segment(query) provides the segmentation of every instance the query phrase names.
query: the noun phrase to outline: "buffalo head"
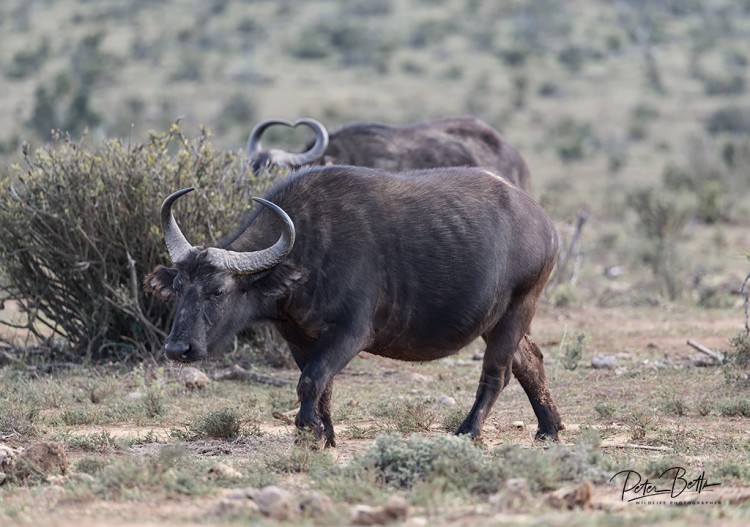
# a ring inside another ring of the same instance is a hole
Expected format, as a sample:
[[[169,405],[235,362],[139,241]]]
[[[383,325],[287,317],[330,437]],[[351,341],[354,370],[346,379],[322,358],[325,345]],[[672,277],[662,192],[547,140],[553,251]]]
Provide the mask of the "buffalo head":
[[[277,167],[286,169],[293,168],[316,162],[320,160],[328,146],[329,140],[327,129],[317,120],[310,118],[303,118],[292,123],[288,121],[277,119],[269,119],[262,121],[255,126],[248,137],[247,148],[247,153],[253,173],[273,167]],[[303,125],[312,129],[315,134],[314,142],[307,151],[299,153],[288,152],[278,149],[262,150],[261,137],[265,130],[274,125],[282,125],[294,128]]]
[[[173,267],[158,266],[146,277],[145,285],[148,290],[164,298],[177,298],[177,308],[172,329],[165,342],[164,349],[169,359],[181,362],[191,362],[205,358],[209,349],[215,347],[251,322],[260,318],[269,299],[284,291],[280,278],[290,284],[303,277],[299,271],[290,270],[282,277],[283,271],[274,273],[274,269],[292,249],[295,239],[294,223],[283,210],[272,202],[256,197],[252,199],[269,208],[282,221],[283,231],[275,245],[258,251],[239,252],[213,247],[207,248],[191,245],[178,227],[171,210],[175,200],[194,189],[186,188],[169,195],[161,206],[161,225]]]

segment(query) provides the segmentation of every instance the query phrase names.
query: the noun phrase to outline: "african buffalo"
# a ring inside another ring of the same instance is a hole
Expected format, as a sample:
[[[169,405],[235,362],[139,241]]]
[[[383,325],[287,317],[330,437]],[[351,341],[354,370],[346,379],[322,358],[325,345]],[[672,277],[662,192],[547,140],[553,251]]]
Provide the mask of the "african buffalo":
[[[164,345],[167,358],[181,362],[194,362],[253,322],[272,321],[288,344],[301,373],[297,388],[301,406],[295,422],[299,428],[310,428],[330,446],[335,444],[330,408],[333,377],[360,351],[407,361],[428,361],[451,355],[481,336],[487,344],[475,404],[456,432],[478,437],[487,414],[513,371],[529,397],[539,422],[537,437],[556,438],[562,424],[546,385],[541,352],[524,339],[527,353],[515,353],[534,315],[537,302],[559,252],[554,224],[540,206],[525,193],[487,169],[460,167],[396,173],[361,167],[306,167],[277,182],[258,202],[263,203],[221,247],[192,246],[179,229],[171,212],[174,201],[193,189],[183,189],[168,196],[161,207],[161,223],[173,267],[158,266],[145,278],[146,289],[162,297],[178,299],[174,323]]]
[[[284,168],[294,168],[309,164],[329,164],[363,166],[395,171],[460,166],[487,167],[505,177],[526,192],[530,192],[530,178],[528,166],[521,155],[494,129],[479,119],[470,117],[440,119],[408,126],[389,126],[381,124],[359,123],[341,127],[329,135],[325,127],[315,119],[308,118],[300,119],[294,123],[277,119],[264,120],[256,125],[248,138],[247,153],[254,172],[273,166]],[[274,125],[295,126],[303,125],[313,129],[316,138],[304,153],[292,153],[277,149],[262,150],[261,137],[265,130]]]

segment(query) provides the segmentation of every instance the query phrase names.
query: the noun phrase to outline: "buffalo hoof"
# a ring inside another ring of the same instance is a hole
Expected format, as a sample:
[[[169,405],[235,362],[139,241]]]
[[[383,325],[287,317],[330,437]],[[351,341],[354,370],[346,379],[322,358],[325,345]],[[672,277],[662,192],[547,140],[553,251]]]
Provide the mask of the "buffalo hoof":
[[[535,441],[552,441],[557,442],[559,441],[558,434],[557,430],[551,429],[553,430],[546,430],[538,429],[535,435]]]
[[[477,429],[470,424],[465,421],[465,422],[461,424],[457,430],[456,429],[455,435],[467,435],[474,441],[481,441],[481,429]]]
[[[297,430],[296,444],[313,448],[318,448],[323,439],[323,425],[316,415],[306,419],[302,412],[299,412],[295,419],[295,423]]]
[[[302,448],[312,450],[320,450],[323,443],[322,436],[314,433],[314,431],[310,429],[297,429],[295,440],[295,445]]]

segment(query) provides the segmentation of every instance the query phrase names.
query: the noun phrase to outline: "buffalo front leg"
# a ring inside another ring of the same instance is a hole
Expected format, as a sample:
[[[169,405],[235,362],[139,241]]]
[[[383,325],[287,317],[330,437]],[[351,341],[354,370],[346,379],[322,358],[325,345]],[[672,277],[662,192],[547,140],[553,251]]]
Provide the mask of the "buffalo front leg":
[[[300,409],[295,420],[295,424],[299,429],[312,431],[316,439],[321,439],[325,433],[326,446],[335,446],[335,436],[330,411],[333,377],[346,366],[355,355],[364,347],[365,341],[364,336],[345,331],[326,330],[317,341],[304,366],[297,387],[297,391],[300,402]]]
[[[525,334],[520,342],[513,359],[512,371],[519,383],[523,388],[529,399],[538,421],[538,428],[536,434],[538,440],[547,439],[558,440],[558,431],[564,428],[557,408],[549,390],[544,369],[542,353],[538,346]]]
[[[317,415],[322,424],[326,448],[336,446],[330,407],[331,403],[332,389],[332,381],[330,381],[324,390],[319,401],[317,411]],[[289,343],[290,351],[300,371],[304,371],[307,361],[306,356],[310,356],[300,347]]]

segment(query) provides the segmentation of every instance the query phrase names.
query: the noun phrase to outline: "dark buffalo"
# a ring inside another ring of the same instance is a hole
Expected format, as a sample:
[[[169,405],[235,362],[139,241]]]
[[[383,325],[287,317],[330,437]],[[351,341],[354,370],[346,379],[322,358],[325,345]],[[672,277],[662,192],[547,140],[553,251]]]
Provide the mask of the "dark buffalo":
[[[319,122],[310,118],[301,119],[293,123],[284,120],[270,119],[258,123],[248,137],[247,152],[254,172],[271,166],[294,168],[309,164],[329,164],[371,167],[392,171],[461,166],[487,167],[505,177],[526,192],[530,192],[530,178],[528,166],[521,155],[494,129],[480,120],[472,117],[461,117],[436,120],[408,126],[392,126],[368,123],[351,124],[336,130],[329,135],[325,127]],[[292,153],[277,149],[262,150],[261,135],[271,126],[278,124],[293,127],[304,124],[315,132],[315,140],[304,153]]]
[[[146,289],[165,298],[177,298],[176,316],[165,344],[166,357],[179,362],[195,362],[253,322],[272,321],[286,341],[302,373],[297,388],[301,405],[295,424],[325,435],[327,445],[335,445],[330,406],[333,377],[360,351],[407,361],[428,361],[451,355],[481,336],[487,343],[476,401],[457,433],[479,437],[485,418],[514,369],[530,400],[539,421],[538,437],[556,438],[561,422],[546,385],[541,353],[525,340],[526,353],[515,353],[535,313],[537,301],[554,265],[558,251],[557,236],[552,221],[534,200],[504,179],[482,168],[452,168],[396,173],[367,168],[334,166],[304,168],[279,182],[259,201],[264,205],[247,219],[245,226],[220,247],[191,246],[179,229],[171,212],[174,201],[192,188],[175,192],[162,203],[161,222],[173,267],[157,266],[145,281]]]

